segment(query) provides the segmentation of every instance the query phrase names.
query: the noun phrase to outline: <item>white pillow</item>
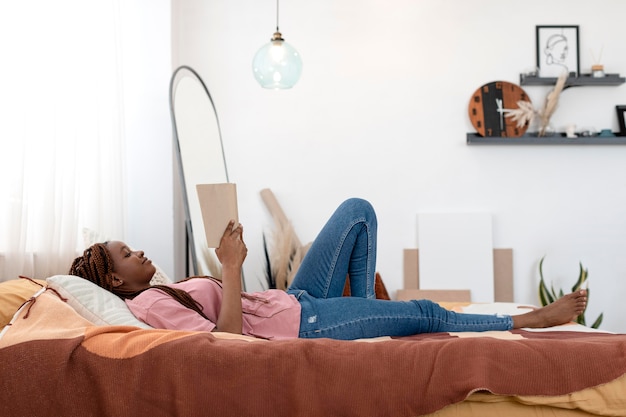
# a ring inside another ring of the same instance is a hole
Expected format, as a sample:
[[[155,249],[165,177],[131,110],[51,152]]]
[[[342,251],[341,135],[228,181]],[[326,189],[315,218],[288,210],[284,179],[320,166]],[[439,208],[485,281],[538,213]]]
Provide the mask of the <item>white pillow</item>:
[[[56,275],[46,279],[48,286],[56,291],[63,297],[67,299],[68,304],[72,307],[84,318],[97,325],[126,325],[149,329],[153,328],[142,322],[135,317],[128,308],[126,304],[121,298],[89,281],[80,277],[69,275]]]
[[[113,240],[91,229],[87,228],[83,228],[83,238],[85,249],[96,243],[101,243]],[[174,282],[162,271],[162,269],[152,261],[152,265],[156,268],[156,271],[150,282],[151,285],[162,285]]]

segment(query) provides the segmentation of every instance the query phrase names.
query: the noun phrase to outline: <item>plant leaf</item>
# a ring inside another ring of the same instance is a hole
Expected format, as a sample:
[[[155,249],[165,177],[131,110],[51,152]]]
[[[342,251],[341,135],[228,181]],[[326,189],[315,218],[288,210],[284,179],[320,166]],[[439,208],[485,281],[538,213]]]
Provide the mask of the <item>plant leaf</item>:
[[[545,284],[542,279],[540,282],[539,295],[539,296],[542,306],[545,306],[551,303],[553,301],[550,301],[550,296],[546,289]]]
[[[601,325],[603,318],[603,313],[601,313],[596,320],[592,325],[591,327],[595,329],[599,328],[600,324]]]
[[[572,292],[574,292],[580,289],[586,280],[587,280],[588,272],[587,270],[583,268],[583,266],[581,262],[579,262],[579,269],[580,267],[579,275],[578,279],[575,284],[572,288]]]
[[[541,258],[539,265],[540,278],[539,295],[540,300],[543,307],[554,302],[554,297],[550,293],[546,287],[542,269],[543,263],[545,256]]]
[[[553,301],[559,298],[559,297],[555,291],[552,283],[551,286],[551,292],[553,299]]]

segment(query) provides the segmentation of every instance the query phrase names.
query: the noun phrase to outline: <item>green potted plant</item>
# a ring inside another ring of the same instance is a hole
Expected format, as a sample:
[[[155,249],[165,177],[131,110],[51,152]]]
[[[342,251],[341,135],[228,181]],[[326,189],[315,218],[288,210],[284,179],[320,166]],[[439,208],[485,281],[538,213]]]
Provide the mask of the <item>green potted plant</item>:
[[[540,280],[539,291],[539,296],[542,306],[545,306],[553,302],[565,294],[561,288],[557,294],[552,284],[549,290],[545,283],[542,267],[545,256],[541,258],[539,265]],[[586,283],[588,276],[588,272],[579,261],[580,270],[578,278],[572,289],[573,292],[586,288],[587,294],[587,302],[589,302],[590,289]],[[602,312],[590,327],[596,329],[599,327],[603,319],[603,314]],[[582,314],[577,317],[576,322],[586,327],[585,310]]]

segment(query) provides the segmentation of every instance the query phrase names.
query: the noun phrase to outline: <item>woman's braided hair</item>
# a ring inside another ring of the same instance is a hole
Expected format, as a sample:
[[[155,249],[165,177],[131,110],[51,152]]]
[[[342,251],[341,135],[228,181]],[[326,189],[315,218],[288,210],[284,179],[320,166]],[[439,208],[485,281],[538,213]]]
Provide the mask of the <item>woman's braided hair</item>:
[[[113,286],[114,270],[114,264],[106,243],[95,243],[85,250],[82,256],[77,257],[73,262],[69,270],[69,274],[81,277],[109,291],[123,299],[132,299],[144,290],[131,292]],[[181,289],[175,288],[165,285],[155,285],[148,288],[155,288],[160,290],[169,295],[184,306],[198,313],[204,318],[208,320],[208,317],[202,312],[202,305],[195,300],[189,293]]]

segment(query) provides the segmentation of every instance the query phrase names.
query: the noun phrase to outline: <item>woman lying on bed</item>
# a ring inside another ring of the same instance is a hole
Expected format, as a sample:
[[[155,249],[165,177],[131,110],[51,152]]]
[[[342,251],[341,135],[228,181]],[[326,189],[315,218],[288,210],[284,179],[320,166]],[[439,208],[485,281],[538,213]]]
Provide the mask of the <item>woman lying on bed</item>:
[[[377,229],[377,219],[372,206],[363,199],[349,199],[340,205],[323,228],[307,253],[288,291],[273,289],[255,293],[242,293],[240,277],[247,249],[243,239],[243,227],[232,222],[227,226],[216,254],[222,265],[222,281],[207,277],[193,277],[174,284],[150,286],[150,281],[156,269],[142,251],[133,251],[120,241],[94,244],[72,263],[69,273],[89,280],[123,298],[134,315],[155,328],[191,330],[222,331],[270,339],[300,338],[317,338],[352,339],[385,336],[403,336],[427,332],[444,332],[506,330],[524,327],[548,327],[569,322],[584,311],[586,304],[586,291],[579,291],[565,296],[548,306],[517,316],[461,314],[449,311],[428,300],[394,301],[375,299],[374,291]],[[347,274],[350,278],[351,297],[342,297]]]

